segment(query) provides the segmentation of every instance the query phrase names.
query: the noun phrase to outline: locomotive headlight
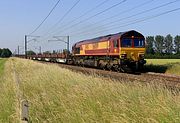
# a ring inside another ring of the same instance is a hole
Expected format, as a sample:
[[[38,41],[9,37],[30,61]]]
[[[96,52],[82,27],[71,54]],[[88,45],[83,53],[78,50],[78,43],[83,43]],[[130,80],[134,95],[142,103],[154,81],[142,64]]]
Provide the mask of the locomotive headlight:
[[[144,59],[145,55],[143,54],[139,54],[139,57],[142,59]]]
[[[134,56],[134,52],[133,53],[132,51],[131,56]]]
[[[121,54],[121,58],[127,58],[127,54]]]

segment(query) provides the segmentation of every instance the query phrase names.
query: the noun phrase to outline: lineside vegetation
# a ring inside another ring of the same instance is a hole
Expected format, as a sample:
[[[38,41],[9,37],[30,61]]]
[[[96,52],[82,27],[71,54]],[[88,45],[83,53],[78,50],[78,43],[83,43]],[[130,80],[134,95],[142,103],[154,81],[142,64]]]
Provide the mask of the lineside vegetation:
[[[147,59],[147,63],[145,67],[146,71],[153,72],[164,73],[169,74],[180,75],[180,59]]]
[[[95,75],[85,75],[80,73],[76,73],[66,69],[61,68],[56,65],[43,64],[32,61],[21,59],[11,58],[10,60],[14,62],[17,71],[20,79],[20,87],[25,97],[30,103],[30,120],[33,122],[53,122],[51,123],[60,122],[138,122],[146,123],[155,122],[180,122],[180,97],[179,93],[173,93],[167,89],[160,85],[150,84],[144,84],[137,81],[133,82],[121,81],[116,81]],[[11,64],[9,64],[9,68],[12,68]],[[14,87],[7,87],[12,89]]]
[[[13,77],[12,67],[8,59],[0,59],[0,123],[14,123],[18,122],[16,114],[17,114],[16,107],[16,96],[14,82]]]
[[[0,76],[2,76],[4,70],[4,66],[6,59],[4,59],[0,58]]]

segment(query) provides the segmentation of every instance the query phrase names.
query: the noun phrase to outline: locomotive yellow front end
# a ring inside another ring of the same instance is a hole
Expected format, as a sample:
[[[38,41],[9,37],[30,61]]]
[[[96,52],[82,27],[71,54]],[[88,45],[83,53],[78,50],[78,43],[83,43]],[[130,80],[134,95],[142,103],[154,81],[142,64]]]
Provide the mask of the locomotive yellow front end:
[[[128,33],[128,34],[121,37],[121,43],[120,52],[121,66],[128,66],[126,67],[134,69],[135,71],[139,70],[142,70],[143,67],[146,62],[144,59],[145,53],[145,39],[143,35],[139,33],[135,32],[137,33],[133,32],[135,33]]]

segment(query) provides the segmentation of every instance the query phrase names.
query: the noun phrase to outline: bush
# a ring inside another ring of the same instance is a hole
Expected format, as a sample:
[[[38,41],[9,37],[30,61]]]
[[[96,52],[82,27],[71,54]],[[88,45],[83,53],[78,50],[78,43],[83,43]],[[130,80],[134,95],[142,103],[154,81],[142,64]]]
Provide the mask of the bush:
[[[9,57],[13,54],[12,53],[8,48],[2,48],[4,49],[0,49],[0,57],[5,58]]]

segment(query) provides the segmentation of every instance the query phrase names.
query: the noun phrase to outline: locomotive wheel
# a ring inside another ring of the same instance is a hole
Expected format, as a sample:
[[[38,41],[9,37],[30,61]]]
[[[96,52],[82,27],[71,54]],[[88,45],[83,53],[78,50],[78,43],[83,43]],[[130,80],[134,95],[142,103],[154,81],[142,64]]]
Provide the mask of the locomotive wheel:
[[[100,63],[98,66],[100,69],[105,70],[106,70],[106,66],[105,66]]]
[[[113,70],[117,72],[121,72],[121,70],[119,66],[120,65],[114,65],[113,68]]]
[[[122,65],[124,66],[120,66],[120,71],[126,73],[132,73],[132,69],[126,65]]]
[[[107,70],[111,71],[112,70],[112,66],[109,64],[107,64],[106,67]]]

